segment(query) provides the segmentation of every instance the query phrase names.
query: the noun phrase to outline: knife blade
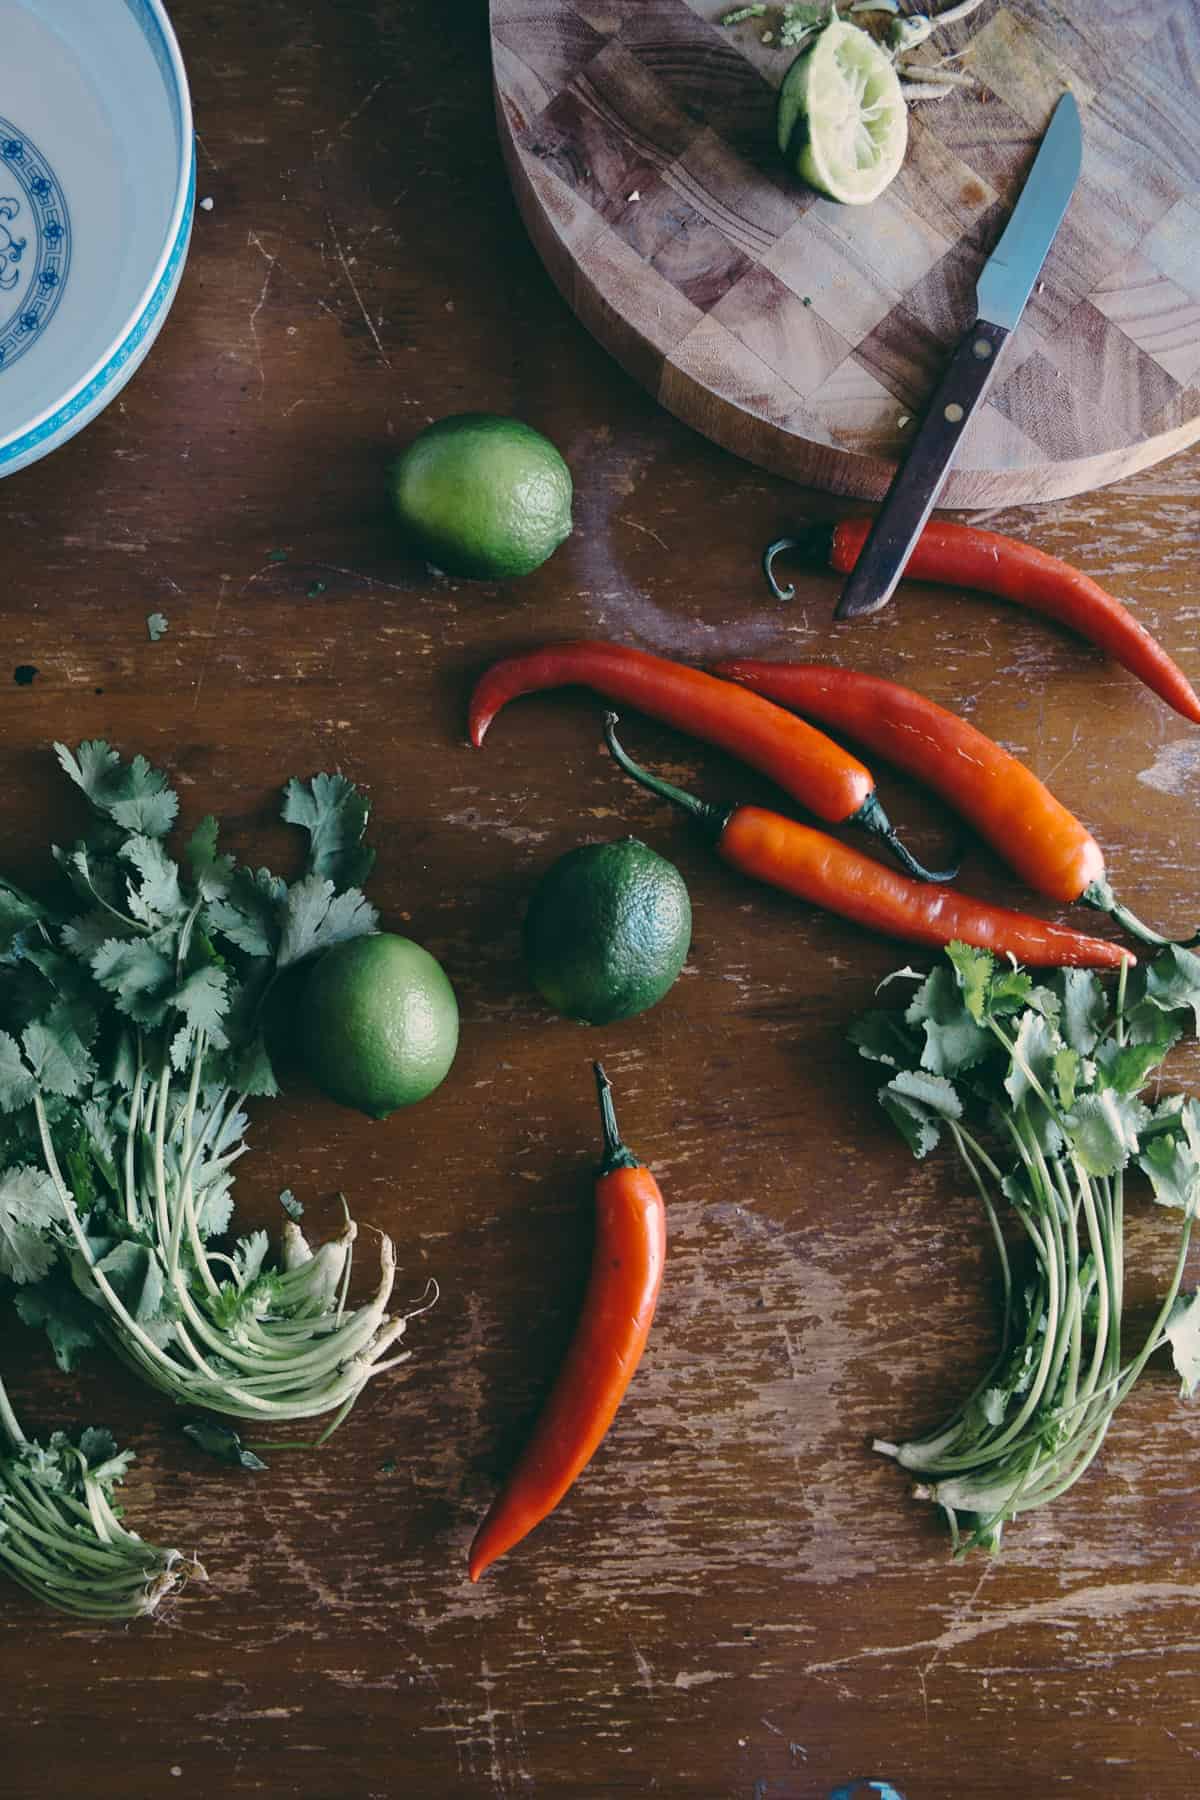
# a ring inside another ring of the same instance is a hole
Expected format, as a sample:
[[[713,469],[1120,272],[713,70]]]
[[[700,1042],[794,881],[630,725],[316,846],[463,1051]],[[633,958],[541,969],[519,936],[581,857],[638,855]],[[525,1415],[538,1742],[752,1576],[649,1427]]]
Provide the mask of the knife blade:
[[[959,343],[930,402],[904,462],[888,490],[879,513],[834,611],[837,620],[861,617],[878,611],[889,601],[909,555],[936,502],[963,433],[990,387],[1001,352],[1020,318],[1078,180],[1082,154],[1082,131],[1078,105],[1068,92],[1059,101],[1007,225],[982,270],[976,288],[977,317]]]

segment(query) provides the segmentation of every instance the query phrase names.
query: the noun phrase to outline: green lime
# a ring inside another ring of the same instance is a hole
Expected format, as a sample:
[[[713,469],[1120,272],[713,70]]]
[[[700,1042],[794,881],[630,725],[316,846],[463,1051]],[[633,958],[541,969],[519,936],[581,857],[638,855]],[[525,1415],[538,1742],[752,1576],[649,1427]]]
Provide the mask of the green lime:
[[[879,196],[899,171],[907,146],[907,110],[895,69],[885,51],[862,29],[835,19],[821,32],[811,47],[801,52],[787,72],[777,99],[777,143],[792,169],[810,185],[837,201],[863,205]]]
[[[452,575],[492,579],[522,575],[540,566],[572,531],[572,478],[567,465],[554,445],[532,428],[514,419],[488,414],[460,414],[439,420],[422,431],[397,460],[391,471],[391,493],[398,517],[431,562]]]
[[[381,933],[354,939],[335,946],[316,962],[299,998],[299,1026],[302,1054],[311,1079],[332,1099],[377,1118],[427,1097],[441,1082],[453,1063],[458,1041],[458,1010],[452,986],[439,963],[422,947],[403,936]]]
[[[533,983],[552,1008],[565,1016],[600,1025],[641,1013],[661,1000],[679,975],[691,943],[691,907],[685,880],[671,863],[634,838],[586,846],[568,852],[548,869],[533,895],[524,924],[525,959]]]

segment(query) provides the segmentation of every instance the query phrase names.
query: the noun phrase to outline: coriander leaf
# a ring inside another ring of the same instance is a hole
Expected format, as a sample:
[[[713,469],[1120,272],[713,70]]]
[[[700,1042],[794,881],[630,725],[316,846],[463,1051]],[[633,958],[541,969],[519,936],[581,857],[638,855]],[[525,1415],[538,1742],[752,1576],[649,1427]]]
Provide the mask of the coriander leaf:
[[[138,937],[142,935],[138,927],[102,909],[95,909],[63,925],[59,932],[60,943],[78,960],[89,962],[95,950],[110,939]]]
[[[0,879],[0,961],[16,960],[23,935],[34,928],[45,915],[45,908],[10,883]]]
[[[304,1213],[304,1207],[289,1188],[282,1190],[279,1196],[279,1202],[288,1217],[294,1221],[299,1221]]]
[[[45,1330],[58,1367],[65,1373],[73,1373],[81,1356],[99,1342],[93,1328],[94,1310],[81,1296],[67,1273],[60,1267],[55,1267],[46,1278],[18,1290],[14,1297],[15,1311],[28,1327]]]
[[[1061,1002],[1059,1029],[1068,1046],[1086,1056],[1092,1052],[1107,1021],[1109,1010],[1108,999],[1102,983],[1092,971],[1068,968],[1057,971],[1051,976],[1048,984]]]
[[[1138,1150],[1138,1133],[1149,1116],[1148,1110],[1133,1098],[1121,1098],[1112,1088],[1081,1096],[1065,1123],[1066,1134],[1084,1170],[1094,1176],[1112,1175],[1126,1164],[1130,1155]]]
[[[87,1427],[79,1434],[78,1449],[90,1465],[97,1466],[108,1463],[119,1455],[118,1447],[112,1433],[105,1428]]]
[[[55,742],[54,747],[59,763],[67,774],[81,789],[98,810],[105,811],[110,801],[115,778],[120,767],[120,757],[102,740],[82,742],[74,754],[63,743]]]
[[[117,1007],[140,1025],[153,1026],[162,1023],[173,983],[173,967],[168,958],[143,939],[127,941],[112,938],[95,952],[91,960],[92,971],[102,987],[113,996]]]
[[[164,1272],[158,1256],[144,1243],[125,1240],[119,1243],[98,1262],[97,1268],[107,1279],[134,1320],[151,1334],[160,1346],[165,1345],[174,1334],[173,1315],[176,1308],[173,1299],[164,1307],[166,1296]]]
[[[916,1067],[920,1060],[920,1045],[914,1034],[907,1030],[899,1014],[875,1009],[852,1022],[847,1037],[863,1057],[893,1067]]]
[[[8,1033],[0,1032],[0,1110],[9,1113],[16,1111],[32,1102],[36,1088],[35,1078],[23,1062],[18,1044]]]
[[[879,1100],[885,1111],[905,1140],[912,1154],[920,1161],[939,1143],[941,1128],[938,1118],[921,1103],[905,1094],[893,1091],[890,1083],[879,1091]]]
[[[159,642],[169,629],[169,621],[165,615],[156,611],[147,615],[146,620],[147,634],[150,642]]]
[[[989,986],[994,970],[994,959],[987,951],[969,946],[955,940],[946,947],[946,955],[954,970],[967,1012],[978,1023],[983,1023]]]
[[[953,1075],[971,1067],[983,1059],[994,1044],[989,1031],[973,1019],[967,1009],[954,973],[943,964],[933,969],[905,1013],[908,1024],[923,1026],[926,1042],[921,1060],[924,1067],[937,1074]]]
[[[66,1221],[66,1213],[53,1180],[45,1171],[29,1165],[16,1165],[0,1172],[0,1274],[19,1285],[40,1280],[47,1275],[56,1259],[56,1247],[48,1233]]]
[[[125,773],[120,796],[110,803],[108,810],[114,822],[124,830],[160,839],[170,831],[178,812],[178,799],[163,773],[152,768],[145,758],[138,754]]]
[[[1120,1046],[1111,1040],[1099,1046],[1095,1055],[1098,1087],[1112,1089],[1120,1095],[1136,1094],[1142,1089],[1148,1075],[1163,1059],[1165,1052],[1160,1045],[1148,1043]]]
[[[41,1019],[33,1021],[23,1030],[21,1042],[25,1057],[39,1088],[45,1093],[71,1097],[78,1094],[94,1072],[93,1060],[79,1032],[80,1014],[66,1002],[56,1002]]]
[[[763,16],[767,10],[766,0],[755,0],[755,3],[742,6],[722,16],[719,24],[728,29],[749,19]]]
[[[1136,1161],[1150,1180],[1155,1203],[1189,1213],[1193,1210],[1200,1192],[1200,1162],[1185,1137],[1162,1134],[1149,1137],[1142,1145]]]
[[[254,872],[239,868],[235,873],[227,898],[213,900],[208,909],[208,919],[212,928],[236,947],[253,957],[266,957],[272,954],[278,935],[278,914],[287,894],[286,884],[263,868]]]
[[[981,1406],[984,1418],[990,1426],[999,1426],[1003,1423],[1009,1401],[1009,1394],[1002,1388],[994,1387],[986,1390],[982,1397]]]
[[[989,993],[989,1011],[995,1018],[1021,1011],[1025,1007],[1031,1007],[1054,1020],[1058,1016],[1058,1000],[1047,988],[1035,986],[1030,975],[1023,969],[1003,968],[994,977]]]
[[[224,971],[212,966],[205,966],[192,971],[170,997],[170,1005],[184,1016],[188,1026],[194,1032],[204,1031],[217,1046],[224,1045],[225,1039],[220,1022],[229,1006],[228,977]]]
[[[1064,1046],[1055,1053],[1053,1061],[1054,1097],[1062,1111],[1069,1111],[1075,1100],[1080,1066],[1080,1056],[1074,1048]]]
[[[202,1419],[185,1423],[181,1429],[203,1451],[224,1462],[250,1470],[263,1470],[269,1466],[242,1444],[239,1434],[231,1428],[214,1420]]]
[[[283,820],[302,826],[309,834],[310,842],[306,873],[319,875],[332,881],[338,890],[363,884],[375,862],[374,852],[361,843],[369,818],[369,801],[353,784],[340,775],[318,774],[305,784],[294,778],[287,784],[282,812]]]
[[[235,1247],[233,1258],[241,1286],[246,1287],[256,1280],[262,1270],[262,1266],[269,1249],[269,1239],[266,1231],[260,1230],[247,1237],[239,1239]]]
[[[241,1048],[232,1061],[232,1084],[238,1092],[252,1098],[269,1098],[277,1096],[280,1091],[270,1056],[261,1031],[252,1041]]]
[[[308,875],[288,889],[284,912],[282,934],[276,966],[283,969],[318,951],[328,949],[337,943],[376,932],[379,916],[360,891],[354,887],[338,895],[332,882],[317,875]]]
[[[167,855],[158,837],[134,834],[121,846],[120,855],[134,867],[141,878],[139,884],[129,883],[128,902],[130,911],[137,919],[154,927],[175,920],[186,910],[179,883],[179,868]]]
[[[228,896],[234,873],[234,860],[228,855],[219,856],[217,852],[218,822],[212,815],[206,815],[191,835],[186,848],[187,857],[198,892],[206,903]]]
[[[1146,970],[1144,984],[1146,1001],[1164,1012],[1172,1013],[1191,1011],[1193,1029],[1200,1034],[1200,956],[1173,944],[1160,952]]]
[[[888,1085],[888,1092],[916,1101],[941,1118],[958,1119],[962,1117],[962,1103],[951,1082],[940,1076],[921,1071],[903,1071],[895,1076]]]
[[[1191,1398],[1200,1380],[1200,1289],[1189,1295],[1181,1295],[1176,1298],[1164,1328],[1164,1334],[1171,1346],[1173,1360],[1176,1371],[1181,1376],[1181,1396]]]
[[[233,1211],[233,1179],[226,1170],[211,1179],[206,1173],[207,1165],[203,1165],[196,1175],[194,1204],[199,1235],[203,1239],[221,1235],[228,1229]]]
[[[1021,1015],[1009,1071],[1003,1085],[1014,1107],[1020,1106],[1035,1089],[1035,1082],[1048,1094],[1053,1092],[1056,1079],[1056,1055],[1063,1046],[1056,1030],[1040,1013],[1030,1010]]]

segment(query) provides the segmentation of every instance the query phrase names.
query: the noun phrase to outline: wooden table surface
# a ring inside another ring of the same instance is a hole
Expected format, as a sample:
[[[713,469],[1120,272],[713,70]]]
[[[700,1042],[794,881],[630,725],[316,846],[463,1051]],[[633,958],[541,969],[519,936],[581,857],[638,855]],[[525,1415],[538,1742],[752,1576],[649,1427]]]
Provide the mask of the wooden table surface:
[[[211,1573],[155,1620],[113,1632],[73,1626],[1,1587],[3,1795],[352,1797],[653,1795],[819,1800],[862,1777],[916,1800],[1058,1792],[1133,1799],[1194,1793],[1200,1752],[1199,1412],[1157,1366],[1119,1415],[1099,1463],[1060,1503],[1012,1528],[997,1559],[953,1563],[939,1522],[867,1443],[933,1422],[987,1357],[995,1325],[984,1226],[948,1159],[913,1164],[873,1101],[874,1073],[846,1047],[846,1026],[907,952],[730,877],[678,819],[616,777],[600,744],[598,706],[573,692],[516,704],[477,753],[462,736],[469,680],[495,654],[563,633],[595,633],[696,660],[734,651],[835,656],[911,681],[1017,749],[1095,829],[1126,900],[1177,929],[1195,924],[1198,735],[1122,671],[1051,626],[981,598],[909,586],[877,621],[833,632],[834,578],[812,573],[786,611],[769,602],[756,569],[763,541],[837,504],[747,469],[667,417],[592,344],[558,298],[523,236],[496,153],[483,2],[435,8],[403,0],[175,0],[197,108],[202,209],[183,289],[156,349],[123,397],[71,446],[2,486],[0,868],[26,884],[47,879],[49,843],[78,819],[48,746],[99,734],[172,770],[189,820],[219,811],[238,850],[277,863],[288,854],[275,799],[286,777],[337,766],[371,791],[382,915],[442,957],[463,1004],[462,1052],[436,1098],[376,1125],[297,1091],[260,1111],[238,1185],[247,1221],[269,1221],[285,1184],[332,1224],[337,1190],[398,1241],[403,1292],[439,1279],[441,1304],[410,1327],[411,1363],[374,1387],[327,1449],[243,1477],[196,1455],[168,1408],[100,1357],[67,1379],[6,1308],[0,1367],[31,1430],[102,1420],[139,1449],[128,1517],[157,1541],[195,1546]],[[646,1360],[610,1438],[559,1512],[473,1589],[464,1577],[467,1541],[543,1395],[568,1335],[587,1267],[596,1127],[589,1061],[604,1054],[628,1136],[661,1176],[672,1234],[667,1280]],[[521,974],[517,921],[539,871],[568,847],[629,829],[678,862],[692,890],[696,937],[685,975],[657,1010],[603,1031],[549,1017]],[[383,500],[386,459],[431,418],[466,408],[517,414],[560,444],[577,477],[577,530],[548,567],[506,588],[436,578],[399,542]],[[1195,677],[1200,671],[1195,452],[1105,491],[996,521],[1107,579]],[[628,742],[658,767],[725,795],[766,790],[669,731],[630,719]],[[927,859],[951,847],[954,824],[900,779],[884,778],[887,804]],[[1165,1279],[1172,1231],[1140,1205],[1130,1227],[1135,1304]],[[1013,904],[1026,898],[991,857],[969,848],[963,884]],[[1200,1055],[1182,1050],[1171,1079],[1200,1082]],[[168,615],[168,636],[148,641],[149,612]]]

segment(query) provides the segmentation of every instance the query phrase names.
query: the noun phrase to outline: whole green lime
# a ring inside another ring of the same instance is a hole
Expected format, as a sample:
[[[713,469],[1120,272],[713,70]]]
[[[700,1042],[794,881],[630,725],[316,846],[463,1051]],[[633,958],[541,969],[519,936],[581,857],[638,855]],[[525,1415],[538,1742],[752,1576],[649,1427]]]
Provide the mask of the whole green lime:
[[[531,900],[524,923],[524,953],[531,981],[554,1010],[573,1019],[600,1025],[639,1014],[657,1003],[673,985],[687,957],[691,935],[691,906],[685,881],[673,864],[634,838],[586,846],[568,852],[545,872]]]
[[[555,446],[539,433],[516,419],[482,413],[449,416],[425,428],[396,461],[391,472],[391,494],[398,517],[425,556],[442,570],[454,575],[494,579],[523,575],[539,567],[571,532],[573,486],[569,468]]]
[[[330,1098],[378,1118],[425,1098],[441,1083],[451,1067],[458,1043],[458,1009],[453,989],[440,964],[424,948],[404,936],[382,933],[354,939],[333,947],[314,965],[299,998],[299,1033],[304,1063],[313,1081]]]

